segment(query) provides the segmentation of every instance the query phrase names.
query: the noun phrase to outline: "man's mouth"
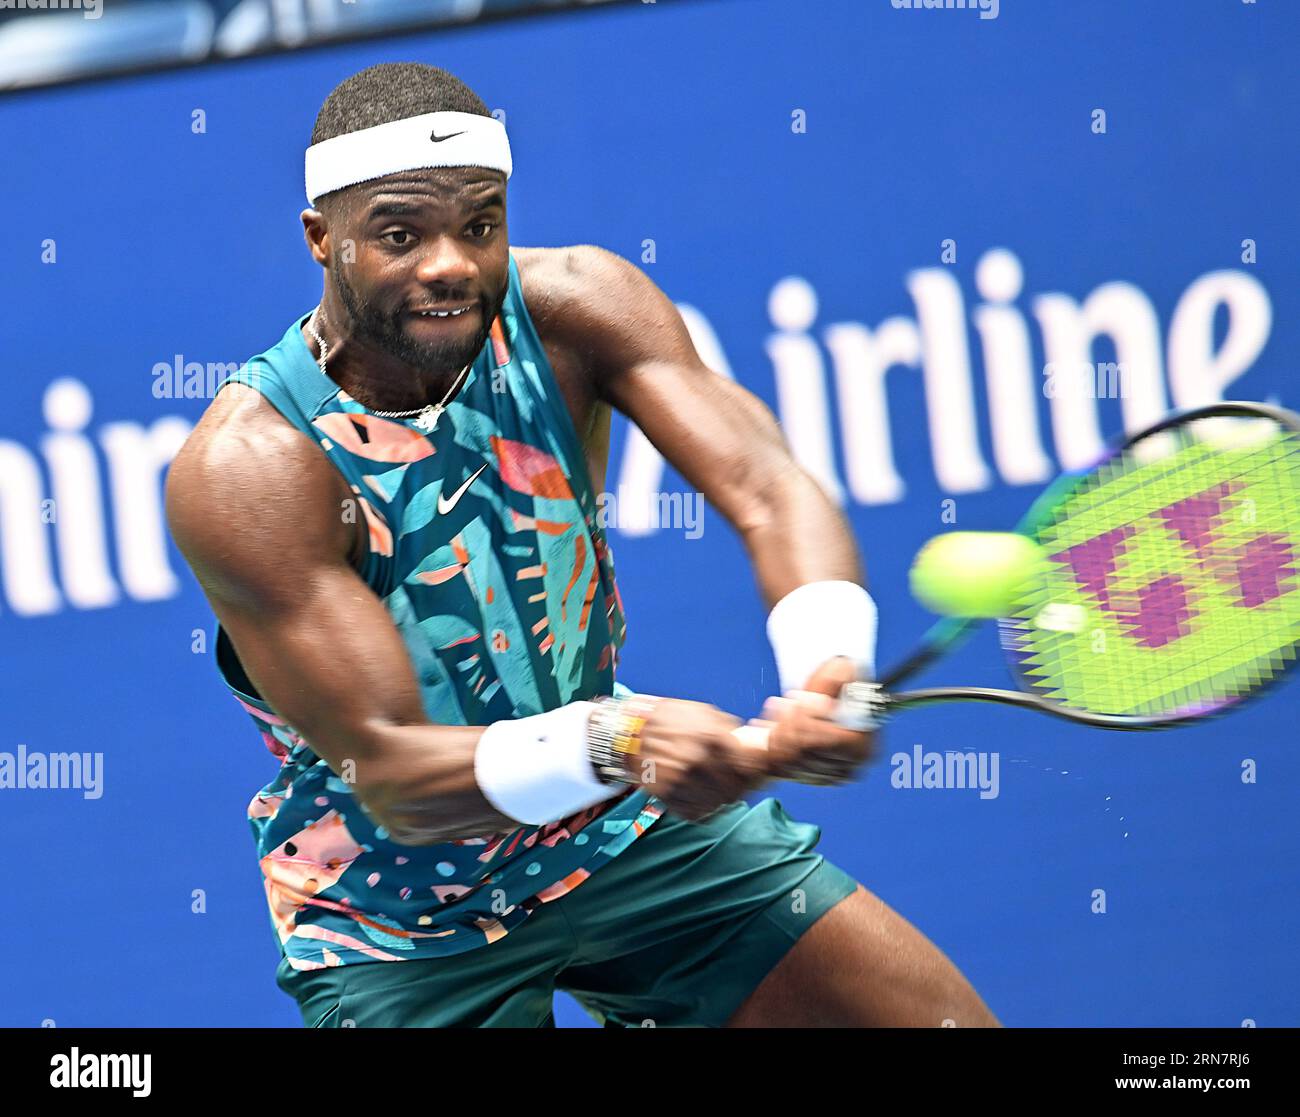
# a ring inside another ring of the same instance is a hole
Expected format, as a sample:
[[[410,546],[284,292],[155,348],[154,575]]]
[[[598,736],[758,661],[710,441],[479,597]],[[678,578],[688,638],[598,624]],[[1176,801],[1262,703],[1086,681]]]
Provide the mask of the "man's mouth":
[[[417,308],[411,312],[421,317],[442,319],[458,317],[474,309],[474,304],[469,304],[456,307],[430,308]]]

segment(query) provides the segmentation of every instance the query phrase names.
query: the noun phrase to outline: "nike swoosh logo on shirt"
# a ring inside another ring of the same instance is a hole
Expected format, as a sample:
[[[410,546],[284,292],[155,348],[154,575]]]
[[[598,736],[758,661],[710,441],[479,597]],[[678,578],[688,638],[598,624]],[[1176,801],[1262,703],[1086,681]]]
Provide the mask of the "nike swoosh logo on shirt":
[[[485,462],[478,470],[462,483],[458,489],[447,499],[439,492],[437,503],[438,513],[444,515],[450,512],[477,478],[488,467]]]

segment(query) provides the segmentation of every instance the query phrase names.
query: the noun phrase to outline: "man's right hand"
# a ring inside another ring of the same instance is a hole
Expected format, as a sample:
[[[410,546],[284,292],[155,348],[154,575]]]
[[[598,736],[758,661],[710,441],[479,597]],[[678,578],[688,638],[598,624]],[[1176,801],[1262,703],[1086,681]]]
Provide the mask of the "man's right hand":
[[[657,698],[642,730],[639,754],[628,757],[628,780],[663,801],[671,811],[690,821],[699,820],[763,785],[768,777],[764,752],[742,743],[732,732],[741,725],[741,720],[709,704],[686,700]]]

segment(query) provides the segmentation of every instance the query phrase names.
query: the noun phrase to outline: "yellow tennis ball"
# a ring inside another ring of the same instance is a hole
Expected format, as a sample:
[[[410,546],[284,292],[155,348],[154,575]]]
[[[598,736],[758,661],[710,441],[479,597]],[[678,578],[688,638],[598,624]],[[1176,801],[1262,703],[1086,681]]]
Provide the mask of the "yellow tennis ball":
[[[1046,569],[1046,555],[1036,542],[1022,534],[999,532],[951,532],[934,537],[918,552],[910,571],[910,586],[915,597],[935,613],[953,616],[991,618],[1011,616],[1024,601]]]

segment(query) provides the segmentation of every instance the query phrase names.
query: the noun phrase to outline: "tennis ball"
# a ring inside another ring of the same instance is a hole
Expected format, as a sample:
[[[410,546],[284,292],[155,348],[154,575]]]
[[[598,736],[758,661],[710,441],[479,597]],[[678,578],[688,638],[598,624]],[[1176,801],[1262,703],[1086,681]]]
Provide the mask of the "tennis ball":
[[[1047,564],[1046,555],[1035,541],[1021,534],[1000,532],[952,532],[933,537],[918,553],[910,570],[910,586],[915,597],[934,612],[944,615],[986,618],[1006,617],[1013,614],[1045,572]]]

